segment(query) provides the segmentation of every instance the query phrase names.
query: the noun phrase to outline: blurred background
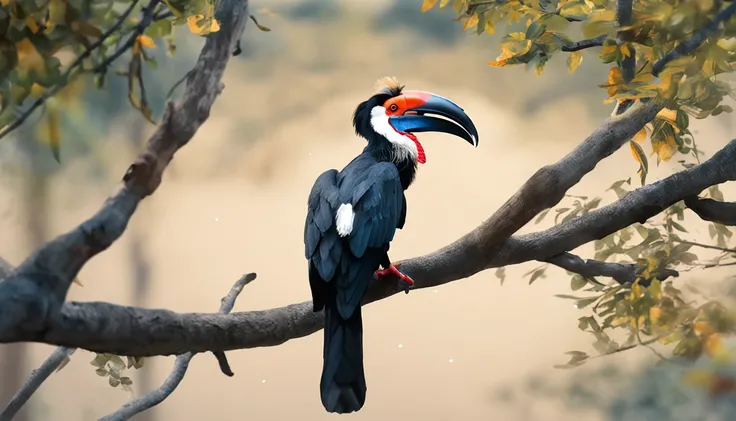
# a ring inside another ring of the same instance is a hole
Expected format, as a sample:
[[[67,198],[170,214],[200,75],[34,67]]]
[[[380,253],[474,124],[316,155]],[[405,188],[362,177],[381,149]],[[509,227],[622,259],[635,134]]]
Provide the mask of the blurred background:
[[[189,145],[178,153],[159,190],[140,206],[123,238],[87,265],[79,276],[85,287],[72,286],[68,299],[171,309],[178,312],[215,311],[234,281],[245,272],[256,271],[260,277],[241,294],[234,311],[265,309],[310,299],[302,241],[307,196],[315,178],[327,168],[341,168],[364,148],[364,141],[355,137],[350,119],[357,104],[372,95],[375,80],[393,74],[410,89],[428,90],[453,99],[473,118],[481,136],[478,150],[442,134],[420,136],[428,156],[408,194],[408,222],[392,243],[392,257],[397,260],[431,252],[457,239],[487,218],[541,166],[556,161],[578,144],[610,114],[612,105],[603,103],[606,68],[590,53],[574,75],[569,75],[562,55],[549,62],[541,77],[520,68],[492,68],[485,63],[498,55],[498,36],[463,33],[450,8],[420,14],[421,1],[254,0],[250,12],[273,31],[263,33],[249,23],[243,39],[243,54],[231,60],[224,79],[225,87],[208,120]],[[591,350],[592,337],[577,329],[577,318],[588,314],[552,295],[569,292],[569,277],[562,269],[550,268],[546,277],[530,286],[523,274],[539,265],[535,262],[508,268],[503,287],[491,270],[439,288],[416,291],[371,304],[364,312],[365,364],[369,391],[366,406],[352,418],[367,420],[538,420],[603,419],[597,408],[583,410],[553,396],[544,399],[528,394],[542,379],[548,386],[563,385],[585,370],[552,369],[552,365],[567,361],[566,350]],[[80,84],[77,100],[65,106],[60,165],[53,160],[36,115],[12,140],[0,142],[0,255],[15,265],[41,243],[67,231],[91,215],[118,186],[119,180],[154,127],[127,104],[125,80],[111,77],[107,91]],[[223,376],[211,354],[197,355],[177,391],[157,408],[139,416],[137,420],[281,420],[298,416],[302,421],[330,419],[320,404],[318,389],[322,355],[322,332],[275,347],[229,352],[234,378]],[[17,420],[94,420],[160,384],[172,368],[174,357],[155,357],[133,375],[133,394],[111,388],[89,363],[95,355],[78,349],[65,369],[51,377],[36,393]],[[158,69],[145,69],[145,80],[156,119],[160,118],[167,91],[192,65],[204,40],[180,31],[176,56],[166,59],[164,45],[157,47]],[[51,345],[0,345],[0,401],[4,402],[52,351]],[[599,195],[615,181],[631,177],[636,186],[638,166],[626,147],[604,161],[569,193]],[[733,115],[691,122],[699,146],[710,155],[735,136]],[[590,368],[614,362],[627,370],[654,357],[645,348],[589,362]],[[650,182],[681,168],[675,159],[657,166],[651,161]],[[706,225],[695,225],[690,240],[708,240]],[[524,228],[525,233],[550,226],[552,220]],[[579,254],[592,257],[592,247],[582,247]],[[735,193],[731,185],[723,187],[724,194]],[[688,273],[677,282],[693,280]]]

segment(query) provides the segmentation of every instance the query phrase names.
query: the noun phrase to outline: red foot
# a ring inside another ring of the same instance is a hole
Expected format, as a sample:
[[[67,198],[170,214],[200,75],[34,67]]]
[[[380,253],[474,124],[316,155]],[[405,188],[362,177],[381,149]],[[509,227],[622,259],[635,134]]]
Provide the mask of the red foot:
[[[410,286],[414,286],[414,282],[412,278],[400,272],[397,268],[402,264],[400,263],[396,264],[391,264],[388,268],[381,270],[375,272],[376,276],[380,278],[391,275],[395,275]]]

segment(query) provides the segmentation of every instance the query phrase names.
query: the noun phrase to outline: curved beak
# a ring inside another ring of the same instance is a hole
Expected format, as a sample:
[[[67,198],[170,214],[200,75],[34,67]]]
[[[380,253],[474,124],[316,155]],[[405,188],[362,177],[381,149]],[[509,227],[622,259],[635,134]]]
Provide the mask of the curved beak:
[[[479,140],[477,130],[472,121],[462,108],[448,99],[431,93],[419,91],[405,91],[403,95],[405,99],[406,106],[402,115],[389,116],[389,122],[397,131],[410,133],[415,132],[426,132],[431,131],[448,133],[459,137],[476,147]],[[441,117],[430,116],[426,114],[433,114]]]

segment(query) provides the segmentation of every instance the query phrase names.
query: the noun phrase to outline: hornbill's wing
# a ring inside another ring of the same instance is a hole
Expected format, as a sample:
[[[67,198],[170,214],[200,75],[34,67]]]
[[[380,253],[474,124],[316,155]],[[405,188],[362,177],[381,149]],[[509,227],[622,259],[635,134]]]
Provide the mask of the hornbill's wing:
[[[313,278],[316,274],[325,282],[336,280],[337,302],[340,313],[347,319],[359,303],[385,252],[387,244],[391,241],[402,217],[402,210],[404,205],[403,192],[397,168],[391,163],[383,162],[370,166],[367,170],[365,176],[353,183],[347,179],[338,187],[336,183],[336,170],[330,170],[322,174],[314,184],[308,203],[308,213],[305,228],[305,253],[311,263],[310,270],[310,281],[316,311],[323,306],[325,298],[319,296],[316,290],[324,290],[324,286],[318,285]],[[338,235],[335,225],[335,214],[341,204],[350,204],[354,213],[352,229],[346,239]],[[342,275],[335,278],[336,270]]]

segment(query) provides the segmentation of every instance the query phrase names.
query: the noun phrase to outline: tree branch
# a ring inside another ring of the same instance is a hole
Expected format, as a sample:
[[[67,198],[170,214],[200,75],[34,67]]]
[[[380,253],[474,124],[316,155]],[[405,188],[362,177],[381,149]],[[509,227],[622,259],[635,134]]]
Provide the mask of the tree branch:
[[[736,1],[731,1],[729,5],[717,14],[713,21],[693,34],[689,39],[681,43],[662,58],[656,62],[652,69],[652,73],[655,77],[658,76],[667,64],[672,61],[683,56],[691,54],[717,30],[719,25],[732,17],[736,12]]]
[[[25,310],[45,304],[36,294],[24,295],[24,288],[45,280],[42,276],[15,275],[15,286],[4,291],[0,283],[0,342],[37,341],[79,347],[121,355],[139,356],[180,354],[186,352],[220,351],[257,346],[276,345],[293,338],[310,334],[322,327],[323,315],[313,312],[310,302],[259,312],[236,313],[228,316],[213,314],[178,314],[165,310],[145,310],[105,303],[66,303],[56,317],[44,317],[46,312]],[[475,230],[448,246],[432,254],[403,262],[402,270],[414,277],[419,287],[438,285],[470,276],[486,268],[493,259],[504,258],[504,243],[510,235],[530,221],[539,211],[555,205],[573,185],[596,166],[597,162],[609,156],[651,120],[662,107],[653,101],[628,111],[624,116],[610,119],[569,154],[556,163],[540,169],[490,218]],[[369,302],[390,296],[401,290],[396,282],[379,282],[372,286],[365,300]],[[75,235],[76,230],[49,243],[37,255],[43,256],[44,250],[65,254],[66,237]],[[529,257],[525,260],[543,260],[564,250]],[[100,222],[100,216],[95,216],[81,227]],[[74,262],[85,257],[67,256],[61,260]],[[92,254],[86,247],[75,252],[83,256]],[[73,272],[62,266],[55,273]],[[3,297],[14,297],[6,306]],[[106,209],[121,207],[107,203]],[[21,318],[15,314],[20,311],[25,312]],[[32,256],[30,263],[39,260]],[[5,321],[15,318],[15,323]]]
[[[593,278],[599,276],[609,277],[621,284],[632,283],[636,280],[637,265],[633,264],[606,262],[588,259],[584,259],[570,253],[566,252],[551,257],[543,261],[550,263],[569,271],[577,273],[586,278]],[[679,277],[679,272],[670,269],[666,269],[657,274],[657,279],[663,281],[670,277]]]
[[[59,369],[68,359],[75,352],[76,348],[58,347],[44,362],[39,368],[33,371],[30,377],[22,386],[0,414],[0,421],[10,421],[50,375]]]
[[[561,47],[561,51],[566,52],[573,52],[583,50],[589,48],[602,46],[607,37],[605,34],[598,37],[579,41],[568,44]]]
[[[208,37],[197,62],[189,76],[183,96],[178,102],[167,102],[162,122],[149,140],[144,151],[130,167],[123,178],[123,185],[116,194],[109,198],[98,212],[75,229],[45,244],[23,262],[0,286],[0,333],[18,329],[45,330],[49,322],[58,320],[70,284],[84,265],[93,257],[107,248],[121,236],[140,201],[154,192],[161,182],[163,172],[177,151],[188,142],[208,117],[211,106],[223,88],[221,78],[236,43],[242,34],[247,16],[247,1],[237,0],[222,0],[220,6],[231,13],[224,13],[220,23],[220,30]]]
[[[736,225],[736,203],[726,202],[722,202],[711,199],[700,198],[696,196],[689,197],[684,200],[686,206],[698,215],[701,219],[712,222],[715,222],[723,225],[732,226]]]
[[[124,421],[129,419],[139,413],[154,407],[164,401],[176,389],[183,378],[188,368],[189,363],[196,353],[190,351],[177,356],[172,372],[167,378],[161,387],[148,393],[141,397],[124,405],[116,412],[101,418],[99,421]],[[256,279],[256,273],[250,273],[240,278],[233,286],[228,294],[222,299],[220,308],[219,310],[220,314],[229,314],[233,309],[236,299],[243,290],[246,285]],[[224,359],[224,352],[220,354]]]

